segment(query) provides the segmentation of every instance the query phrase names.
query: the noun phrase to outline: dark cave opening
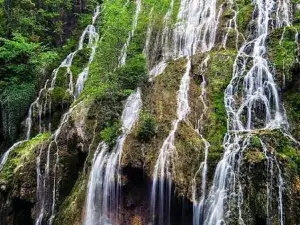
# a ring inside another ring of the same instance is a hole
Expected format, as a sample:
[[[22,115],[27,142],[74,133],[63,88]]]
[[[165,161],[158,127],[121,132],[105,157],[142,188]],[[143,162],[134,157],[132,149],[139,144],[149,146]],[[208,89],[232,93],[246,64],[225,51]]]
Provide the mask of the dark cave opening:
[[[12,203],[13,203],[14,220],[13,224],[16,225],[21,225],[19,224],[28,225],[33,225],[34,222],[32,218],[31,217],[31,211],[33,207],[33,204],[24,200],[18,198],[14,198]]]
[[[152,224],[152,212],[150,204],[151,200],[151,195],[152,181],[145,173],[142,168],[135,168],[128,166],[123,168],[122,173],[125,184],[122,189],[122,197],[123,207],[124,211],[122,215],[124,224],[131,224],[133,218],[137,215],[141,217],[141,221],[145,224]],[[193,212],[193,206],[191,201],[185,197],[176,193],[174,185],[172,185],[171,195],[170,224],[167,222],[164,224],[175,225],[188,225],[192,224]]]
[[[255,220],[255,225],[267,225],[267,223],[266,218],[258,217],[256,217]]]

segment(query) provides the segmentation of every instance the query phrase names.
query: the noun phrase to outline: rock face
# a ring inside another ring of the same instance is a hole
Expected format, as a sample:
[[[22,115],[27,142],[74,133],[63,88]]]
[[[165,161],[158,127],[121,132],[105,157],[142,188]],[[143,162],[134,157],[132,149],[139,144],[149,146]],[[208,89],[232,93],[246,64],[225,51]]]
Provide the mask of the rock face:
[[[78,51],[71,69],[74,80],[69,80],[69,73],[65,67],[57,74],[57,81],[50,94],[40,95],[44,103],[50,98],[51,104],[45,106],[45,113],[41,116],[33,112],[32,138],[26,141],[11,152],[0,171],[0,225],[37,225],[52,224],[77,225],[82,224],[86,215],[85,204],[94,154],[99,143],[106,142],[111,151],[121,131],[120,119],[126,98],[139,86],[142,90],[143,106],[138,120],[125,140],[118,175],[120,186],[118,222],[125,225],[151,225],[159,216],[152,211],[151,198],[153,176],[159,151],[173,126],[172,122],[177,118],[177,96],[181,80],[186,70],[187,60],[191,62],[188,98],[190,111],[186,119],[179,122],[174,137],[174,149],[170,162],[170,216],[168,225],[211,224],[203,220],[208,213],[208,193],[213,193],[217,167],[224,154],[224,139],[231,135],[239,135],[240,141],[246,143],[233,160],[234,179],[228,181],[227,197],[223,204],[225,224],[269,225],[300,224],[300,216],[300,126],[300,102],[298,94],[300,87],[299,43],[298,32],[300,28],[299,6],[296,2],[276,1],[288,5],[291,22],[288,26],[275,28],[276,19],[273,14],[266,40],[267,52],[263,57],[268,59],[288,124],[270,129],[232,130],[227,123],[230,113],[225,106],[224,94],[234,72],[234,65],[241,62],[236,58],[240,48],[246,40],[252,40],[258,30],[255,21],[259,15],[254,2],[246,1],[216,1],[219,11],[215,47],[203,53],[200,48],[192,56],[175,58],[169,57],[163,72],[148,81],[148,76],[155,65],[163,60],[166,50],[172,46],[173,28],[177,26],[176,19],[179,8],[185,1],[173,0],[161,2],[116,0],[99,2],[102,11],[95,24],[101,37],[82,92],[79,96],[73,96],[69,89],[86,66],[92,53],[88,48]],[[237,91],[234,101],[241,103],[244,98],[242,89]],[[265,115],[265,108],[260,105],[252,111],[258,115]],[[260,127],[264,120],[263,116],[256,116],[254,124]],[[126,64],[121,63],[120,54],[127,48]],[[40,120],[45,126],[46,132],[41,131],[39,124]],[[243,84],[243,76],[234,82]],[[73,19],[66,33],[73,29]],[[204,208],[197,208],[203,198]],[[80,2],[75,6],[82,7],[87,3]],[[252,67],[250,62],[244,70],[248,71]],[[139,3],[142,9],[137,14]],[[201,216],[195,219],[197,212]]]

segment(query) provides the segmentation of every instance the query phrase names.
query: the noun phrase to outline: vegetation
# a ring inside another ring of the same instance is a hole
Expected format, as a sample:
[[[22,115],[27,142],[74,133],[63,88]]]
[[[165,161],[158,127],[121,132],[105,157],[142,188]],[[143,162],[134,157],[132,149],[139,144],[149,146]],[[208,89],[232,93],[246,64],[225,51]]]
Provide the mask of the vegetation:
[[[104,128],[101,132],[100,135],[101,135],[101,139],[111,148],[113,148],[115,146],[117,138],[121,132],[120,125],[117,123],[116,123],[112,125],[112,126]]]
[[[36,2],[29,0],[6,1],[0,0],[0,64],[2,65],[0,69],[0,108],[1,112],[0,129],[1,131],[0,140],[3,140],[5,146],[11,145],[20,135],[20,124],[26,114],[29,106],[36,94],[38,88],[42,86],[45,79],[51,75],[51,71],[55,68],[70,49],[74,48],[75,41],[71,39],[67,41],[72,33],[77,40],[80,31],[85,26],[90,23],[90,13],[98,2],[93,0],[83,5],[76,5],[69,1],[40,1]],[[89,17],[89,22],[87,19],[87,14]]]
[[[23,143],[17,147],[9,154],[7,162],[4,166],[0,173],[0,178],[1,182],[3,182],[9,185],[12,185],[11,181],[15,178],[18,171],[21,168],[28,162],[33,163],[35,163],[35,156],[37,155],[38,147],[42,147],[42,143],[43,144],[48,141],[50,137],[50,133],[44,133],[35,137],[31,140]]]
[[[156,134],[156,124],[155,117],[151,114],[148,112],[142,113],[140,123],[138,129],[138,139],[141,141],[145,142],[149,142],[152,137]]]
[[[230,81],[232,74],[232,67],[227,65],[233,65],[236,53],[236,50],[225,50],[221,51],[210,52],[210,58],[208,66],[205,75],[208,83],[207,92],[207,97],[210,101],[210,104],[208,114],[208,124],[205,124],[207,131],[207,139],[211,145],[211,151],[217,151],[221,152],[222,150],[223,139],[227,130],[227,116],[224,103],[224,93],[227,86]]]
[[[122,201],[133,212],[130,194],[133,183],[127,180],[126,173],[131,173],[139,179],[137,170],[141,170],[151,178],[160,149],[172,126],[172,122],[177,116],[177,95],[181,79],[186,69],[186,57],[170,60],[164,72],[148,83],[148,66],[152,68],[151,59],[161,58],[160,40],[165,23],[164,19],[172,0],[143,0],[136,28],[133,32],[133,23],[136,7],[135,1],[121,0],[105,1],[74,1],[68,0],[48,1],[16,0],[0,0],[0,143],[0,147],[11,144],[24,135],[24,120],[29,106],[46,79],[51,76],[51,72],[68,53],[75,50],[80,32],[91,20],[92,10],[97,3],[101,3],[102,8],[100,16],[95,25],[100,36],[94,60],[89,69],[89,75],[83,91],[75,101],[72,95],[67,91],[69,84],[69,75],[66,68],[59,68],[55,87],[47,92],[43,99],[51,98],[51,118],[41,118],[51,125],[52,129],[57,129],[63,112],[81,102],[83,105],[75,109],[67,122],[60,128],[61,135],[57,136],[59,162],[57,164],[57,215],[53,224],[81,224],[81,214],[85,199],[89,172],[95,147],[104,140],[112,150],[122,130],[120,119],[126,98],[140,86],[143,91],[143,109],[137,123],[124,142],[121,165],[127,170],[121,177],[124,194]],[[192,198],[193,181],[200,185],[202,180],[200,164],[204,161],[205,139],[210,143],[207,159],[207,188],[211,185],[216,167],[223,154],[223,140],[227,130],[227,116],[224,101],[224,92],[231,79],[233,66],[242,37],[251,36],[252,25],[251,21],[255,8],[251,0],[237,0],[232,7],[222,0],[216,3],[222,7],[216,41],[216,47],[207,53],[197,52],[192,58],[191,79],[189,93],[189,105],[192,111],[185,120],[179,123],[175,135],[174,157],[172,163],[172,179],[177,194]],[[300,166],[299,146],[279,130],[275,129],[271,131],[260,130],[253,132],[249,142],[242,155],[240,171],[248,175],[240,178],[246,195],[242,203],[249,214],[245,223],[249,224],[260,223],[260,217],[265,218],[266,181],[271,182],[266,176],[266,157],[261,141],[268,147],[268,154],[278,158],[278,167],[274,167],[275,175],[277,169],[281,169],[287,186],[300,179]],[[266,56],[274,66],[275,76],[290,124],[293,136],[299,141],[300,135],[299,64],[297,60],[299,54],[295,37],[300,19],[298,10],[295,9],[294,26],[272,30],[268,38],[268,52]],[[14,183],[27,169],[29,175],[23,177],[32,179],[30,190],[34,197],[35,183],[35,158],[40,147],[47,144],[51,134],[45,133],[21,144],[9,156],[8,162],[0,173],[0,199],[7,198],[7,208],[11,207],[10,202],[14,196],[9,192],[2,196],[2,184],[12,188],[22,189],[24,182]],[[90,55],[90,49],[82,49],[76,53],[71,68],[74,81],[86,66]],[[236,30],[230,29],[228,35],[228,42],[224,50],[220,45],[220,41],[223,37],[227,21],[235,15],[233,9],[237,10],[237,23],[239,34],[239,43],[236,43]],[[207,81],[206,94],[207,102],[201,123],[201,136],[197,131],[199,115],[204,112],[204,106],[199,97],[203,91],[201,85],[204,77]],[[173,28],[177,18],[181,1],[175,0],[169,26]],[[152,30],[149,49],[151,56],[146,56],[144,50],[147,30],[151,24]],[[122,51],[128,40],[126,63],[122,65],[120,59]],[[200,71],[203,60],[209,56],[207,63]],[[30,200],[30,207],[33,207],[35,200]],[[295,193],[293,188],[285,190]],[[144,188],[141,181],[139,189]]]

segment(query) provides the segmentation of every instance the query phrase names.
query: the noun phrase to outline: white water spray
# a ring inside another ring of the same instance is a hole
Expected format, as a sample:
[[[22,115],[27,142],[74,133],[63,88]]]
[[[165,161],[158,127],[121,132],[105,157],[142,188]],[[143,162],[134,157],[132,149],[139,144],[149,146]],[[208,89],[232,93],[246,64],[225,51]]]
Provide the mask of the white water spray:
[[[273,13],[276,12],[276,19],[274,27],[279,27],[290,24],[288,17],[289,13],[289,7],[286,7],[287,1],[261,0],[255,0],[254,3],[257,11],[255,20],[256,24],[256,29],[254,32],[253,39],[248,41],[240,48],[234,64],[232,79],[225,92],[225,104],[228,117],[228,127],[229,131],[224,139],[224,155],[222,160],[218,163],[215,174],[212,187],[207,200],[204,224],[211,225],[226,223],[226,218],[232,206],[230,203],[232,197],[237,196],[239,211],[239,223],[243,224],[242,213],[242,193],[241,186],[236,183],[243,152],[247,146],[252,132],[261,129],[285,128],[287,123],[285,115],[279,100],[279,95],[273,77],[272,71],[266,57],[266,39],[269,31]],[[280,224],[283,224],[283,217],[280,212]],[[236,162],[236,158],[241,159]]]
[[[170,224],[171,200],[172,178],[172,158],[176,152],[175,143],[175,136],[179,123],[185,120],[190,111],[188,96],[190,79],[191,61],[190,57],[198,50],[204,52],[211,50],[213,48],[218,24],[218,20],[222,11],[220,6],[219,14],[217,13],[215,0],[200,1],[194,0],[185,0],[181,2],[175,27],[172,33],[172,40],[173,48],[169,48],[169,38],[167,36],[163,50],[163,60],[156,65],[149,74],[155,76],[163,71],[167,64],[167,59],[176,58],[187,56],[187,62],[186,71],[182,78],[177,98],[177,117],[172,123],[172,129],[164,142],[159,154],[154,170],[151,198],[152,215],[153,224],[163,225]],[[206,142],[206,159],[209,143],[200,135]],[[166,22],[171,13],[168,11],[165,18]],[[171,1],[170,9],[172,10],[174,2]],[[165,28],[164,33],[169,34],[169,30]],[[206,167],[203,171],[206,177]]]
[[[127,100],[121,117],[122,125],[122,135],[117,138],[117,142],[114,148],[110,151],[105,143],[100,143],[96,151],[93,161],[92,169],[90,174],[86,204],[86,212],[84,221],[84,225],[103,225],[120,224],[118,210],[120,206],[120,202],[121,192],[120,188],[121,184],[121,161],[123,146],[127,136],[131,131],[137,120],[142,106],[141,93],[140,87],[136,92],[130,95]]]
[[[163,72],[167,65],[168,60],[175,59],[182,57],[195,55],[196,51],[205,52],[211,50],[214,46],[218,24],[218,21],[222,11],[222,7],[221,5],[218,12],[216,8],[216,0],[196,1],[198,0],[182,0],[177,17],[177,22],[174,29],[171,31],[169,27],[170,25],[170,21],[174,5],[174,1],[171,1],[169,9],[164,19],[165,23],[162,38],[162,59],[153,68],[150,72],[150,75],[152,79]]]
[[[100,6],[97,6],[95,10],[93,15],[92,24],[87,26],[83,32],[79,40],[78,46],[76,50],[68,55],[61,63],[58,68],[53,70],[51,79],[47,79],[44,86],[40,91],[38,96],[36,100],[31,104],[26,121],[26,126],[27,130],[26,135],[26,139],[30,139],[33,124],[33,120],[35,116],[37,117],[39,129],[38,133],[49,131],[51,131],[51,121],[47,126],[47,122],[42,120],[44,117],[51,116],[51,93],[55,87],[57,79],[58,74],[61,69],[65,69],[68,76],[69,83],[66,92],[69,92],[74,98],[78,96],[83,89],[84,85],[88,75],[90,65],[93,61],[99,37],[94,24],[100,13]],[[83,49],[86,46],[84,45],[86,37],[88,37],[88,41],[87,48],[91,49],[89,60],[87,66],[83,70],[78,76],[76,83],[76,90],[74,90],[74,86],[73,75],[71,69],[73,59],[78,51]],[[37,114],[34,113],[37,112]]]

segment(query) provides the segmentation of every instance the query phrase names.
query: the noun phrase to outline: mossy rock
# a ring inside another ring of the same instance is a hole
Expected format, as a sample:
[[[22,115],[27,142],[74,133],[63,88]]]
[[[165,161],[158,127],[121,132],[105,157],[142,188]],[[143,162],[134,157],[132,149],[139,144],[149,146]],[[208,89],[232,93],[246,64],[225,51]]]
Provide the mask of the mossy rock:
[[[254,10],[254,5],[250,2],[248,0],[248,3],[238,3],[238,8],[239,6],[237,20],[237,24],[239,32],[240,32],[246,36],[247,36],[246,32],[249,24],[252,19],[252,15]],[[244,2],[246,2],[245,0]]]
[[[15,188],[16,183],[21,183],[18,181],[22,180],[25,182],[30,182],[33,184],[31,185],[35,190],[35,184],[36,180],[35,177],[31,177],[31,175],[35,174],[36,161],[36,157],[41,147],[47,143],[50,137],[50,133],[44,133],[38,135],[29,141],[26,141],[15,148],[9,155],[7,161],[4,165],[0,173],[0,179],[1,183],[5,183],[8,189]],[[29,175],[29,178],[25,175]]]
[[[173,174],[173,178],[172,179],[176,186],[178,194],[185,196],[192,200],[192,192],[193,180],[200,165],[204,161],[205,151],[204,153],[205,146],[204,142],[201,138],[199,134],[188,124],[184,122],[181,122],[176,133],[175,138],[175,145],[176,149],[172,156],[173,158],[172,160],[173,164],[172,168]],[[199,175],[196,180],[197,183],[201,184],[201,180]]]
[[[293,80],[293,75],[292,71],[296,62],[297,56],[297,45],[295,41],[295,37],[297,29],[297,27],[290,27],[280,28],[272,30],[269,36],[268,41],[269,39],[268,47],[269,57],[276,70],[276,74],[277,82],[278,86],[285,88],[285,87],[291,87]]]
[[[56,225],[64,224],[65,225],[70,225],[81,224],[82,219],[84,215],[82,213],[83,208],[84,208],[87,191],[88,182],[88,178],[87,174],[82,174],[78,179],[69,195],[64,201],[59,208],[57,216],[56,216],[53,224]]]
[[[53,105],[62,104],[71,105],[71,104],[73,100],[73,96],[63,88],[61,87],[55,87],[51,92],[51,100]]]
[[[200,78],[203,74],[207,82],[206,92],[207,100],[207,104],[208,108],[207,111],[205,121],[202,122],[203,130],[203,134],[210,144],[211,144],[210,151],[222,152],[223,139],[227,130],[227,116],[224,104],[224,93],[227,86],[232,76],[233,64],[236,54],[236,50],[222,50],[218,51],[213,51],[205,55],[196,55],[193,60],[193,64],[200,65],[203,60],[208,56],[209,58],[207,65],[201,75],[196,69],[200,68],[196,66],[194,71],[193,69],[193,74],[199,74]],[[201,82],[198,82],[199,87]]]
[[[152,177],[153,169],[155,165],[158,154],[164,140],[168,135],[172,125],[172,121],[176,119],[177,101],[177,92],[179,89],[181,79],[185,72],[186,60],[182,58],[178,60],[169,62],[168,66],[162,74],[156,77],[154,81],[151,85],[143,87],[143,111],[148,113],[155,120],[156,126],[156,134],[149,139],[146,143],[142,140],[140,140],[138,134],[139,128],[143,123],[143,116],[141,116],[132,132],[127,138],[124,146],[122,162],[123,166],[130,165],[133,167],[143,167],[149,177]]]
[[[67,72],[67,68],[65,67],[61,67],[57,72],[55,83],[56,88],[57,87],[60,87],[66,89],[68,88],[69,82],[69,76]]]

